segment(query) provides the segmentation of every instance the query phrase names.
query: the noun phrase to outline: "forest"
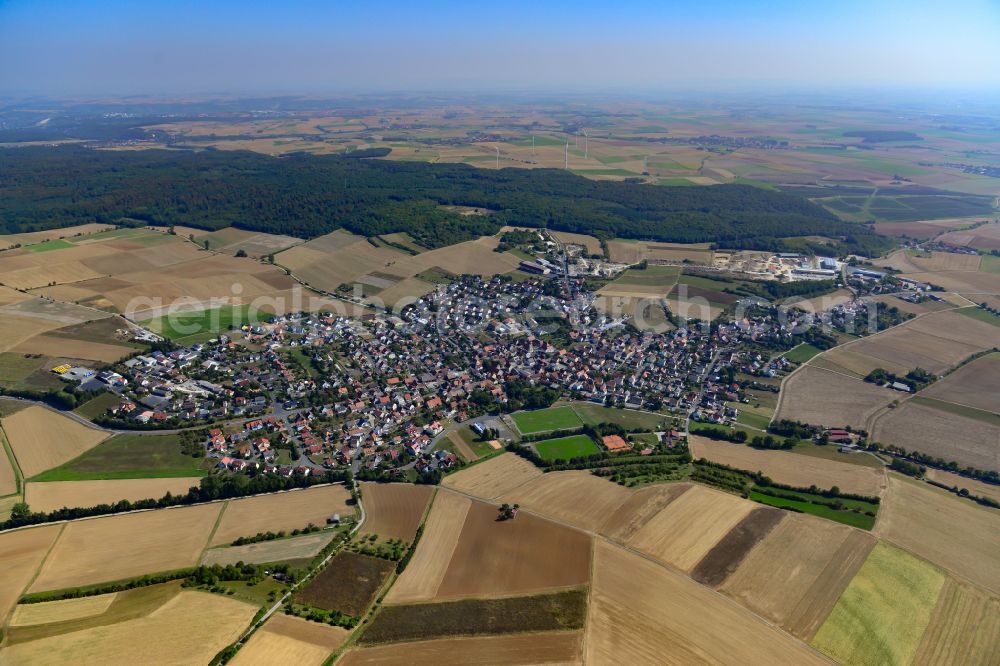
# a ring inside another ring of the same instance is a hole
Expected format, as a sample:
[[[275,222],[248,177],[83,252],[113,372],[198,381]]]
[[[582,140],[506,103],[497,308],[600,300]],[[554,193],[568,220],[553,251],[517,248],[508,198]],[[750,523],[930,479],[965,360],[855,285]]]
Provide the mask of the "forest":
[[[341,228],[369,236],[405,231],[426,247],[439,247],[497,231],[504,225],[539,227],[597,235],[674,242],[713,242],[724,248],[781,249],[783,237],[822,235],[842,239],[842,250],[871,255],[887,248],[890,242],[863,225],[842,221],[826,210],[797,196],[741,185],[673,187],[591,180],[556,169],[479,169],[463,164],[434,164],[327,155],[294,155],[278,158],[253,153],[209,150],[195,153],[170,150],[101,151],[73,146],[27,147],[0,151],[0,232],[17,233],[89,223],[120,223],[123,219],[157,225],[184,225],[217,230],[225,226],[311,238]],[[445,206],[469,206],[495,211],[487,215],[461,215]]]

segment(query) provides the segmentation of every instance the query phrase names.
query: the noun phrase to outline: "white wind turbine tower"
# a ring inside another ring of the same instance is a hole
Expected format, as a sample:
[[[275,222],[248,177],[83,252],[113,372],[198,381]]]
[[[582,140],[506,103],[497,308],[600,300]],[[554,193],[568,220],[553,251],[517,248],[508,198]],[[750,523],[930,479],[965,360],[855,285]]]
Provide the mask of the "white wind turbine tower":
[[[568,140],[565,145],[564,156],[564,167],[567,171],[568,169]]]
[[[589,136],[585,130],[581,129],[582,132],[585,138],[585,160],[589,158]]]
[[[495,147],[496,151],[496,168],[498,169],[500,168],[499,164],[500,158],[500,152],[499,147]]]

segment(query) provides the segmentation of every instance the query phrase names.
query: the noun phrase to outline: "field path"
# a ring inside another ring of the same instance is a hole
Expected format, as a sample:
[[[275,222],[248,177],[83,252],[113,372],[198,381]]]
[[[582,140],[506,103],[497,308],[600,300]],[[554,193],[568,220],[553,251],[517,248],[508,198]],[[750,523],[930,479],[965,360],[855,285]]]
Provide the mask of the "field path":
[[[223,517],[230,504],[230,500],[226,500],[220,510],[216,520],[210,532],[205,545],[198,561],[201,565],[208,553],[208,551],[223,519]]]

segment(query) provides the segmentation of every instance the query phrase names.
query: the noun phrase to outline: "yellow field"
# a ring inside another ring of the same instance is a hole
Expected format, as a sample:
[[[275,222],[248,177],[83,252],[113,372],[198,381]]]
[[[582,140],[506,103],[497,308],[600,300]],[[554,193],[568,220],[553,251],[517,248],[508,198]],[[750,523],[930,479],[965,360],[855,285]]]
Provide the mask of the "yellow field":
[[[25,588],[31,581],[46,555],[62,529],[62,525],[47,525],[39,527],[0,534],[0,571],[3,571],[3,583],[0,587],[0,625],[4,624],[9,611],[17,602]]]
[[[848,666],[865,666],[869,664],[906,665],[911,663],[927,626],[945,580],[944,574],[932,566],[904,551],[879,543],[875,547],[812,640],[814,646]]]
[[[21,342],[11,350],[23,354],[40,354],[50,356],[58,356],[95,361],[102,363],[113,363],[134,352],[134,348],[118,345],[99,343],[53,336],[39,335]]]
[[[43,591],[117,580],[145,574],[196,565],[222,507],[221,502],[199,506],[158,510],[78,521],[67,524],[31,587],[31,591]]]
[[[1000,663],[1000,599],[950,577],[945,582],[913,663],[918,665],[983,666]]]
[[[541,471],[529,462],[511,453],[506,453],[444,478],[443,486],[484,499],[496,498],[541,475]]]
[[[704,457],[712,461],[753,472],[760,471],[780,483],[802,487],[813,485],[824,489],[836,486],[846,492],[872,496],[881,494],[885,483],[883,473],[875,468],[816,457],[795,455],[784,451],[757,450],[748,446],[719,441],[693,435],[689,439],[690,450],[695,459]]]
[[[239,651],[231,663],[235,666],[269,666],[282,663],[300,666],[319,665],[344,642],[350,632],[340,627],[328,626],[276,612],[251,638]]]
[[[110,666],[132,666],[136,664],[205,664],[223,648],[236,639],[249,623],[257,610],[255,606],[218,595],[195,591],[182,591],[161,607],[144,617],[13,645],[4,650],[9,663],[37,664],[98,663]]]
[[[803,639],[811,638],[867,556],[875,541],[869,534],[833,522],[792,513],[786,516],[745,558],[731,575],[720,585],[719,590],[765,618]]]
[[[841,427],[849,425],[858,428],[865,428],[869,418],[892,401],[900,398],[900,393],[858,379],[810,365],[806,365],[797,370],[785,380],[775,418],[799,420],[806,423],[827,427]]]
[[[747,611],[721,597],[709,589],[638,556],[599,540],[595,553],[594,576],[586,645],[586,662],[594,664],[667,664],[686,665],[694,663],[737,664],[824,664],[828,662],[805,645],[771,627]]]
[[[975,495],[988,497],[1000,502],[1000,486],[990,484],[957,474],[936,469],[928,468],[926,473],[926,477],[931,480],[951,486],[955,486],[967,489],[971,494]]]
[[[361,535],[377,535],[381,541],[400,539],[407,542],[412,542],[432,495],[432,487],[405,483],[382,484],[378,483],[361,483],[361,489],[366,518],[360,531]]]
[[[37,335],[65,325],[61,322],[34,317],[18,316],[5,312],[0,317],[0,352],[8,351],[12,348]]]
[[[390,590],[385,599],[386,603],[401,603],[433,599],[443,579],[462,532],[468,512],[472,503],[469,499],[451,492],[439,491],[435,497],[419,546],[410,562]]]
[[[515,489],[497,500],[501,502],[518,503],[526,509],[589,531],[598,531],[608,517],[620,506],[631,498],[635,492],[605,479],[597,477],[587,471],[564,471],[544,474]]]
[[[190,487],[199,485],[200,480],[197,476],[187,478],[159,478],[116,480],[97,480],[27,483],[25,487],[25,500],[33,511],[48,512],[65,507],[89,507],[104,503],[111,504],[123,499],[133,501],[144,499],[158,499],[168,492],[177,495],[186,493]]]
[[[979,506],[938,489],[892,475],[888,493],[884,499],[875,530],[878,535],[946,569],[961,575],[995,593],[1000,593],[1000,567],[997,562],[1000,551],[1000,514],[997,510]]]
[[[337,663],[343,666],[530,666],[550,664],[567,666],[581,663],[582,632],[559,631],[555,632],[448,639],[404,643],[349,650]]]
[[[305,527],[310,523],[322,527],[333,514],[338,513],[343,517],[353,515],[355,509],[347,503],[351,494],[342,484],[228,501],[210,545],[227,544],[242,536],[253,536],[260,532],[284,530],[289,533],[292,529]]]
[[[18,605],[15,609],[10,622],[10,626],[15,627],[59,622],[98,615],[105,612],[115,599],[118,593],[107,594],[39,603]]]
[[[626,545],[685,571],[690,571],[712,547],[756,506],[752,502],[724,493],[695,485],[654,516],[627,541]]]
[[[29,478],[75,458],[107,438],[108,433],[79,423],[50,409],[34,405],[3,419],[2,425],[24,477]]]

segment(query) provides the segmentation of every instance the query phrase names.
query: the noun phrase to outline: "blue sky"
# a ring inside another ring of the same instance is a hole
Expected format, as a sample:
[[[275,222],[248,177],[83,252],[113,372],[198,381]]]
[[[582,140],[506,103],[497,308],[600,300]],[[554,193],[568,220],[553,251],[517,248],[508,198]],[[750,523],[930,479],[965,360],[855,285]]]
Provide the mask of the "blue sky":
[[[955,87],[1000,89],[1000,0],[954,0],[950,2],[855,0],[641,2],[633,0],[605,2],[402,2],[382,0],[360,2],[275,0],[128,1],[0,0],[0,93],[261,93],[407,90],[556,90],[657,91],[675,88],[794,87]]]

